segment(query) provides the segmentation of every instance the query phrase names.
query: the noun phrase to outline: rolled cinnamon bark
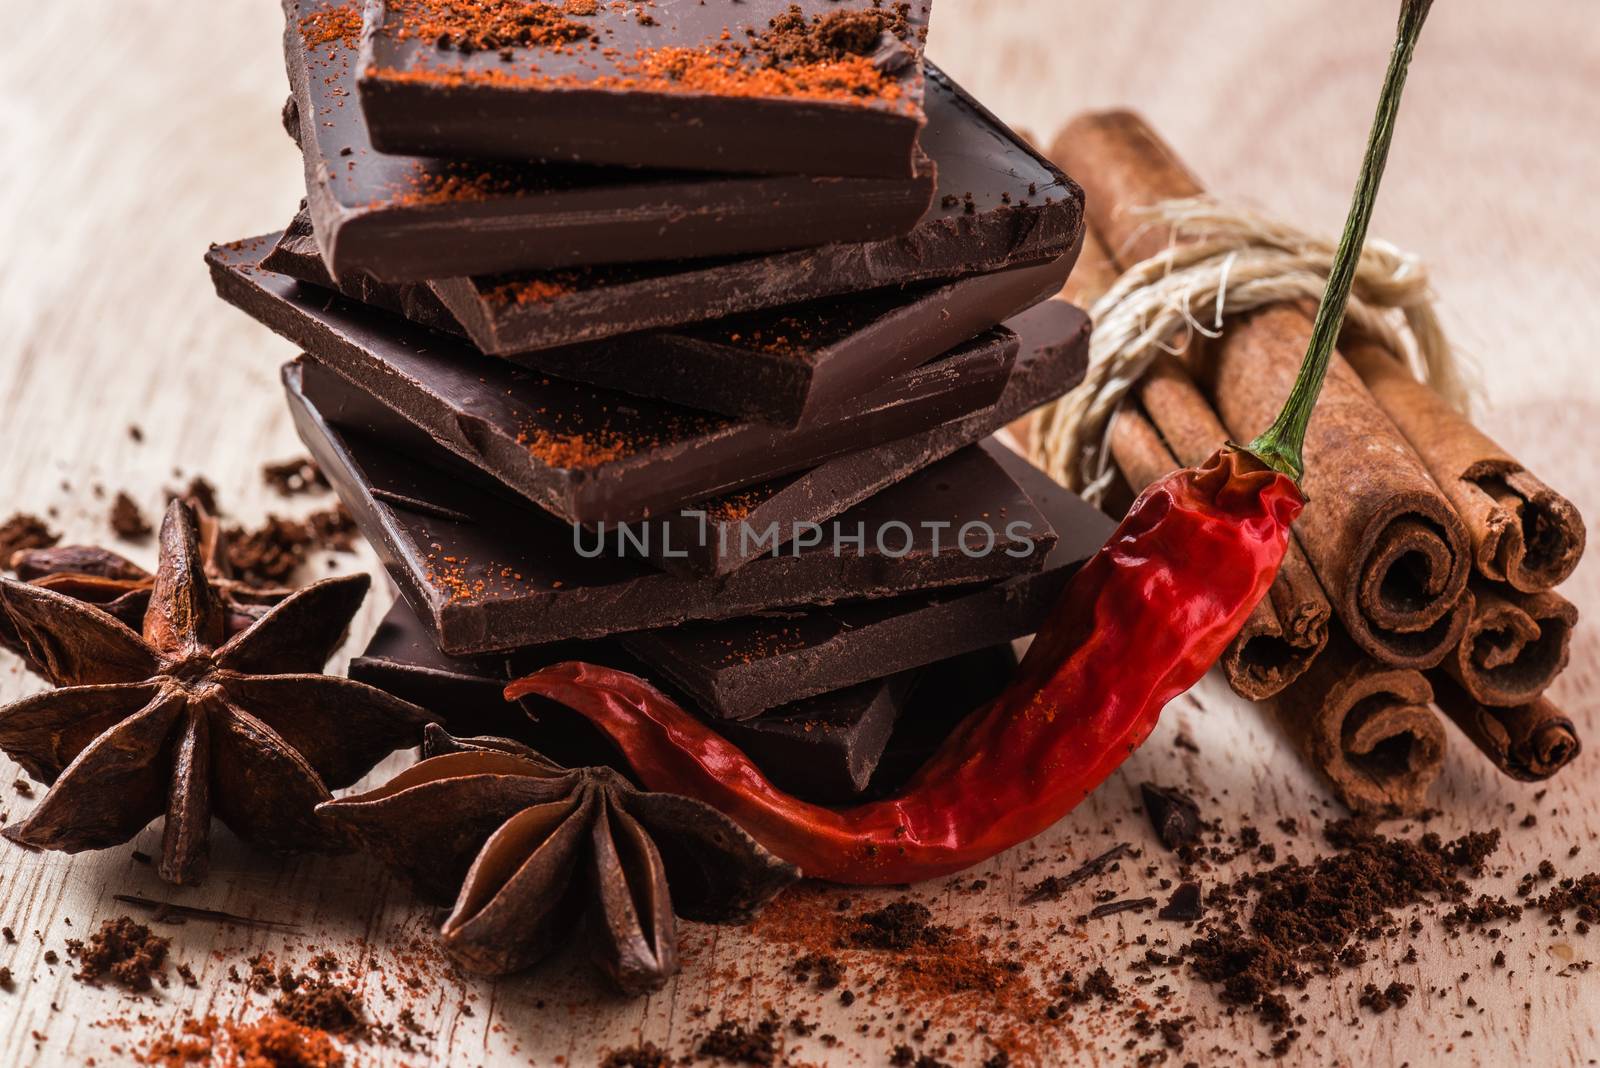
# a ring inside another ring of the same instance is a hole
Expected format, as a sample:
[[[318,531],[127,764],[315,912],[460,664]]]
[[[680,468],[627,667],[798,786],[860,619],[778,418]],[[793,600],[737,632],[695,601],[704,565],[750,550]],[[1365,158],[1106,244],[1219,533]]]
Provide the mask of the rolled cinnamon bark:
[[[1385,348],[1367,340],[1348,345],[1345,355],[1378,403],[1405,435],[1466,524],[1479,573],[1525,592],[1549,589],[1568,578],[1582,556],[1587,530],[1576,508],[1521,465],[1425,384],[1419,381]]]
[[[1444,671],[1428,673],[1435,687],[1437,703],[1492,762],[1509,777],[1530,782],[1548,779],[1574,760],[1581,751],[1581,741],[1572,720],[1546,697],[1540,696],[1525,704],[1510,708],[1488,706],[1476,701]]]
[[[1279,695],[1273,705],[1278,720],[1307,761],[1326,776],[1340,800],[1356,812],[1401,815],[1413,814],[1424,808],[1427,792],[1442,770],[1445,747],[1445,730],[1437,714],[1428,706],[1433,693],[1426,677],[1414,670],[1385,666],[1369,658],[1339,631],[1303,676]]]
[[[1291,539],[1286,555],[1272,586],[1224,653],[1221,662],[1231,688],[1242,697],[1255,702],[1271,698],[1302,675],[1326,644],[1331,606],[1297,540]],[[1201,463],[1227,440],[1227,433],[1196,384],[1173,356],[1159,357],[1134,391],[1147,417],[1179,466],[1193,466]]]
[[[1458,642],[1468,620],[1461,599],[1469,572],[1469,540],[1466,529],[1413,450],[1347,364],[1336,354],[1305,441],[1307,506],[1296,527],[1299,540],[1335,612],[1360,648],[1384,663],[1413,668],[1435,667]],[[1171,234],[1151,227],[1138,211],[1161,200],[1199,193],[1199,184],[1139,115],[1122,111],[1084,115],[1066,126],[1052,154],[1087,190],[1089,219],[1123,267],[1166,246]],[[1312,320],[1300,307],[1289,305],[1264,309],[1230,322],[1219,344],[1209,347],[1197,376],[1209,387],[1218,415],[1236,440],[1249,440],[1270,424],[1289,389],[1310,337]]]
[[[1471,606],[1462,597],[1470,570],[1469,542],[1465,527],[1417,457],[1346,364],[1336,355],[1306,436],[1306,473],[1301,485],[1309,501],[1295,529],[1346,630],[1361,648],[1383,663],[1422,669],[1439,664],[1461,639]],[[1213,391],[1224,422],[1243,441],[1267,428],[1293,381],[1293,353],[1303,351],[1310,338],[1311,321],[1297,308],[1270,308],[1250,314],[1229,327],[1212,355]]]
[[[1059,133],[1049,156],[1086,189],[1086,221],[1098,234],[1115,263],[1123,269],[1167,249],[1173,237],[1164,227],[1152,224],[1140,211],[1161,200],[1197,196],[1205,191],[1199,181],[1166,142],[1160,138],[1140,114],[1124,109],[1079,114]]]
[[[1473,605],[1466,631],[1459,646],[1445,660],[1442,667],[1476,703],[1504,708],[1531,704],[1567,666],[1572,628],[1578,619],[1577,607],[1555,592],[1525,593],[1474,578],[1467,594]]]
[[[1180,465],[1161,438],[1160,434],[1139,409],[1130,405],[1120,410],[1114,418],[1110,431],[1109,444],[1113,460],[1136,494],[1162,477],[1177,469]]]

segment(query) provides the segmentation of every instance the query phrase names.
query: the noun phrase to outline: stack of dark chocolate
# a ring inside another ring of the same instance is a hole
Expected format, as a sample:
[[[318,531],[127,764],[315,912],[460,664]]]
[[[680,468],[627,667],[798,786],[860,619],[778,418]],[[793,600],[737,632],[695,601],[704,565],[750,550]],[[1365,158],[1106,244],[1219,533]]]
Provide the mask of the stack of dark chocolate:
[[[853,0],[656,0],[646,5],[526,0],[284,0],[290,97],[283,120],[304,154],[307,202],[284,232],[213,248],[208,259],[219,294],[305,350],[282,374],[299,432],[404,594],[352,674],[434,708],[457,730],[507,733],[513,715],[497,696],[506,674],[574,656],[636,670],[709,718],[791,790],[830,802],[885,786],[1006,677],[1010,642],[1035,630],[1072,571],[1107,535],[1102,517],[987,437],[1076,384],[1085,366],[1087,319],[1055,296],[1073,265],[1082,233],[1082,191],[922,56],[929,4]]]

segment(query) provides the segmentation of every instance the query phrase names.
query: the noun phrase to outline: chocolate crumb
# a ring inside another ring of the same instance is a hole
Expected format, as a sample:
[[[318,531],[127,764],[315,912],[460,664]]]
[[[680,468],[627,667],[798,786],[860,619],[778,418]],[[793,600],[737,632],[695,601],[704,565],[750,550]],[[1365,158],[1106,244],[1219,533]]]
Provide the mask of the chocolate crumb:
[[[703,1037],[696,1048],[700,1056],[720,1059],[735,1064],[752,1065],[764,1068],[777,1064],[780,1051],[778,1043],[779,1024],[776,1018],[770,1016],[753,1028],[746,1028],[734,1021],[725,1020],[717,1024],[710,1033]]]
[[[45,521],[34,515],[23,513],[16,513],[0,525],[0,567],[9,568],[11,559],[16,553],[24,550],[48,548],[58,543],[61,535],[49,528]]]
[[[278,984],[282,992],[273,1005],[279,1014],[300,1025],[338,1035],[360,1035],[366,1031],[366,1023],[363,999],[355,990],[338,985],[322,975],[295,975],[287,967],[279,972]]]
[[[670,1057],[665,1051],[651,1043],[645,1042],[638,1045],[608,1052],[600,1063],[600,1068],[668,1068],[673,1063]]]
[[[78,962],[79,968],[73,978],[94,985],[107,978],[126,989],[137,992],[149,991],[164,967],[170,939],[154,935],[148,927],[126,916],[104,921],[87,942],[75,939],[67,940],[68,953]]]
[[[1159,840],[1170,850],[1176,851],[1195,843],[1199,838],[1201,827],[1198,805],[1181,791],[1146,782],[1139,785],[1146,814]]]
[[[1183,922],[1200,920],[1204,913],[1200,886],[1198,882],[1188,881],[1178,885],[1169,899],[1167,904],[1158,911],[1157,916],[1160,920]]]
[[[1366,983],[1358,999],[1358,1004],[1371,1009],[1374,1013],[1382,1014],[1392,1007],[1397,1008],[1405,1006],[1414,990],[1412,985],[1392,980],[1382,991],[1373,983]]]
[[[857,948],[902,951],[916,948],[943,945],[950,933],[949,929],[931,924],[932,913],[926,906],[908,899],[902,899],[882,908],[861,914],[844,937],[846,945]]]
[[[331,509],[313,513],[301,522],[270,515],[263,526],[253,531],[240,527],[230,528],[227,533],[227,552],[229,563],[235,575],[246,582],[261,585],[280,585],[288,582],[314,551],[325,549],[344,552],[354,548],[356,532],[353,520],[340,503]]]
[[[1117,1002],[1121,1000],[1121,992],[1104,966],[1099,966],[1090,975],[1083,985],[1083,990],[1085,994],[1097,997],[1106,1002]]]
[[[134,500],[125,492],[117,492],[110,514],[109,521],[112,530],[120,538],[131,541],[141,541],[149,537],[153,529]]]
[[[817,988],[821,990],[828,990],[839,986],[844,977],[843,967],[837,958],[829,954],[807,954],[796,960],[791,967],[792,972],[801,982],[809,981],[814,975]]]
[[[297,459],[264,465],[262,469],[263,480],[281,497],[289,497],[329,490],[329,484],[315,461],[306,456]]]

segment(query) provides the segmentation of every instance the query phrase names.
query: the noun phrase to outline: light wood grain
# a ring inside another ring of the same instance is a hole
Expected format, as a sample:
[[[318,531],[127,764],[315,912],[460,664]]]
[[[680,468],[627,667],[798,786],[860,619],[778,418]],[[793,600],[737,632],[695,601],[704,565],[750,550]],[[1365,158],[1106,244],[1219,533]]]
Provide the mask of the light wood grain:
[[[235,515],[252,521],[276,506],[259,482],[259,462],[299,452],[275,380],[291,348],[213,299],[201,259],[206,244],[281,227],[301,194],[299,160],[277,123],[284,91],[275,3],[122,1],[39,5],[0,44],[0,140],[8,148],[0,179],[0,512],[53,509],[70,540],[102,540],[106,505],[90,487],[126,488],[153,510],[178,467],[212,477]],[[1600,167],[1600,38],[1586,0],[1440,2],[1418,59],[1374,232],[1424,254],[1434,267],[1447,328],[1483,368],[1489,389],[1481,423],[1593,518],[1600,514],[1600,393],[1590,349],[1600,333],[1600,216],[1591,191]],[[1128,103],[1144,110],[1212,187],[1331,231],[1340,223],[1391,33],[1391,0],[1134,2],[939,0],[931,52],[998,113],[1046,140],[1075,109]],[[243,994],[223,977],[239,951],[374,941],[380,970],[361,976],[380,1019],[395,1011],[379,992],[435,918],[374,867],[358,859],[272,861],[222,835],[208,884],[174,896],[124,849],[71,858],[0,848],[0,918],[21,940],[0,950],[20,985],[0,998],[0,1064],[117,1063],[130,1035],[95,1021],[143,1013],[160,1022],[187,1010],[238,1014]],[[355,1063],[593,1063],[595,1049],[647,1038],[682,1052],[712,1019],[809,1010],[845,1041],[840,1048],[789,1038],[797,1062],[881,1065],[897,1038],[887,1004],[840,1009],[835,998],[796,993],[779,974],[790,955],[744,932],[690,927],[684,975],[659,996],[627,1003],[600,995],[576,958],[494,985],[431,969],[419,1011],[433,1035],[426,1053],[354,1046]],[[1311,986],[1312,1023],[1290,1058],[1296,1063],[1577,1063],[1600,1049],[1598,980],[1565,966],[1597,954],[1592,939],[1552,937],[1529,918],[1500,942],[1450,938],[1431,920],[1417,938],[1422,964],[1399,963],[1400,946],[1376,946],[1377,963]],[[1273,727],[1211,678],[1172,707],[1153,739],[1094,798],[1047,836],[993,863],[988,892],[918,888],[947,922],[1015,915],[1028,945],[1047,964],[1132,960],[1136,933],[1161,931],[1135,916],[1103,921],[1063,944],[1049,930],[1086,909],[1091,886],[1056,906],[1019,906],[1027,882],[1124,838],[1149,844],[1132,807],[1140,780],[1194,783],[1229,826],[1250,823],[1281,844],[1280,816],[1312,823],[1335,809]],[[1600,760],[1589,752],[1534,805],[1532,789],[1500,778],[1453,733],[1436,829],[1508,828],[1500,892],[1547,855],[1567,874],[1600,866]],[[116,891],[297,921],[297,937],[176,926],[176,955],[201,973],[198,990],[175,987],[143,1003],[80,985],[41,957],[121,909]],[[1248,1059],[1271,1037],[1180,976],[1174,1003],[1201,1021],[1184,1054],[1202,1061]],[[1085,1063],[1131,1063],[1115,1012],[1046,1031]],[[1557,696],[1591,729],[1600,638],[1582,625]],[[1354,1005],[1361,981],[1394,977],[1417,984],[1416,1002],[1379,1018]],[[1564,591],[1587,613],[1597,606],[1600,565],[1590,560]],[[10,791],[15,768],[0,759],[1,806],[15,818],[32,802]],[[38,686],[6,664],[0,700]],[[975,1065],[983,1045],[964,1041],[939,1055]],[[1108,883],[1140,893],[1148,882],[1135,865]],[[364,611],[356,638],[365,637],[387,602],[382,593]],[[1494,948],[1505,948],[1510,968],[1490,969]],[[366,553],[339,566],[373,567]],[[1514,826],[1537,809],[1537,828]]]

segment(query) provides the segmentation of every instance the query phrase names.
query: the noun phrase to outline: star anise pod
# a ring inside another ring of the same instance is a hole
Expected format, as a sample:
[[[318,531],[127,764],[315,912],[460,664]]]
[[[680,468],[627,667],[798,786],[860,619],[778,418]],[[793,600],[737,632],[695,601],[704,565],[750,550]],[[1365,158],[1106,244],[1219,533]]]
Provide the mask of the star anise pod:
[[[7,563],[20,579],[97,606],[130,627],[141,628],[154,584],[154,575],[112,550],[91,546],[54,546],[17,551]],[[225,632],[229,637],[249,627],[271,607],[295,592],[292,587],[257,587],[232,577],[222,525],[194,498],[186,499],[198,516],[199,550],[203,565],[226,610]],[[40,666],[33,663],[5,614],[0,611],[0,645],[22,658],[29,669],[41,674]]]
[[[0,607],[39,671],[58,687],[0,708],[0,747],[50,790],[25,820],[4,830],[7,837],[27,846],[75,852],[123,843],[165,812],[161,877],[176,883],[196,883],[204,873],[212,815],[246,839],[274,849],[315,848],[339,844],[315,809],[335,788],[351,784],[390,751],[415,744],[428,713],[364,684],[318,673],[341,641],[370,584],[366,575],[326,580],[298,590],[234,637],[225,639],[225,609],[204,569],[196,515],[185,502],[173,501],[161,526],[159,563],[140,634],[92,605],[30,583],[0,579]]]
[[[770,854],[725,815],[699,802],[674,795],[642,792],[609,768],[564,769],[519,743],[501,739],[456,740],[435,724],[427,727],[423,760],[374,791],[325,803],[320,810],[341,823],[363,848],[406,874],[425,897],[455,906],[440,930],[444,946],[467,970],[500,975],[535,964],[575,929],[582,929],[594,961],[619,989],[632,994],[658,989],[679,969],[675,916],[712,922],[743,922],[799,875],[798,869]]]

